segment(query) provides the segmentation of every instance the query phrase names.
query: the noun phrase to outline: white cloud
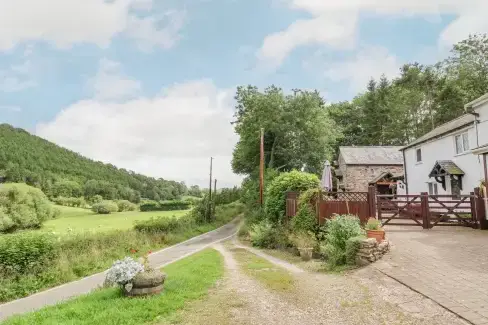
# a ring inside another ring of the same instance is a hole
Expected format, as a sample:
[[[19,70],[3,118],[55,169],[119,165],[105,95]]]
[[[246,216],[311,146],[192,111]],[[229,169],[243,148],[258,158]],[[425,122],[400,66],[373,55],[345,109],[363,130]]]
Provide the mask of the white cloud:
[[[360,50],[355,57],[351,60],[340,62],[332,62],[329,67],[325,72],[326,77],[333,81],[339,81],[348,80],[350,83],[351,90],[356,92],[364,90],[369,80],[372,78],[378,79],[384,73],[387,78],[392,78],[398,75],[401,66],[398,59],[386,49],[381,47],[370,47]]]
[[[93,91],[95,98],[99,100],[119,100],[132,98],[139,94],[141,89],[141,84],[138,80],[133,80],[124,75],[121,68],[120,63],[103,58],[99,63],[99,69],[96,76],[88,81],[87,88]]]
[[[205,185],[208,178],[209,156],[216,156],[214,173],[221,185],[239,184],[241,178],[232,173],[230,164],[233,147],[237,141],[231,122],[233,114],[232,91],[218,89],[210,80],[198,80],[181,84],[177,84],[165,89],[161,94],[153,98],[139,98],[120,103],[106,102],[95,99],[77,102],[61,111],[53,121],[38,125],[36,133],[40,136],[92,158],[150,175]]]
[[[7,92],[15,92],[19,91],[36,86],[37,84],[32,75],[32,64],[29,58],[29,55],[25,55],[23,61],[19,64],[13,64],[8,68],[0,71],[0,91]]]
[[[371,13],[388,16],[417,16],[432,20],[442,14],[453,15],[457,17],[442,33],[439,40],[444,45],[450,45],[466,37],[471,33],[488,31],[488,21],[485,17],[488,9],[488,0],[467,0],[463,1],[455,0],[359,0],[288,0],[287,4],[290,8],[307,12],[313,16],[308,20],[301,20],[294,22],[285,30],[269,35],[264,39],[262,47],[258,52],[258,58],[271,62],[275,66],[279,66],[291,51],[300,46],[319,43],[334,48],[346,45],[351,45],[356,37],[357,22],[361,13]]]
[[[167,26],[162,27],[153,21],[152,16],[138,19],[132,11],[143,9],[150,10],[152,1],[148,0],[85,0],[81,1],[77,0],[0,0],[0,50],[8,50],[21,43],[32,41],[47,41],[59,48],[68,48],[77,43],[93,43],[106,48],[114,36],[123,33],[127,33],[138,41],[147,41],[146,33],[152,37],[157,37],[152,41],[156,44],[168,44],[168,38],[175,38],[181,27],[181,22],[174,22],[170,20]],[[141,25],[133,22],[138,20],[147,21]],[[137,30],[143,27],[143,32]],[[180,24],[175,27],[172,23]]]

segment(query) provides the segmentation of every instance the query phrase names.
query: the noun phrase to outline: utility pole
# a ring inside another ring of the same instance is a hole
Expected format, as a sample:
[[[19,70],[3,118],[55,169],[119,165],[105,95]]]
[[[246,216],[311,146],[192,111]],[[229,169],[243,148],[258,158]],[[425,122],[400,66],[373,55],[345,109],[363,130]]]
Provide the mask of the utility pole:
[[[263,199],[264,179],[264,128],[261,128],[260,150],[260,202],[261,208],[263,205]]]
[[[214,189],[213,194],[215,199],[218,196],[216,196],[217,194],[216,190],[217,188],[217,179],[215,179],[214,182]],[[216,206],[215,201],[213,205],[212,204],[213,210],[213,214],[215,217],[215,210]]]
[[[209,188],[209,199],[211,202],[212,196],[212,169],[213,161],[213,157],[210,157],[210,171]]]

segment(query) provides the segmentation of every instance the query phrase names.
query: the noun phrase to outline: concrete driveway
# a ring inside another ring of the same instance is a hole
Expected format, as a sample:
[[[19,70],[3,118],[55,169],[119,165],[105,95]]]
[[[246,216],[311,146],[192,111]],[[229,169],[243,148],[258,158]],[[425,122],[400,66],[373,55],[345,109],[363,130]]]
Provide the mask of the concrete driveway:
[[[433,300],[473,324],[488,324],[488,231],[475,230],[461,227],[435,227],[429,230],[411,226],[386,226],[387,236],[392,244],[392,252],[373,265],[380,271]]]

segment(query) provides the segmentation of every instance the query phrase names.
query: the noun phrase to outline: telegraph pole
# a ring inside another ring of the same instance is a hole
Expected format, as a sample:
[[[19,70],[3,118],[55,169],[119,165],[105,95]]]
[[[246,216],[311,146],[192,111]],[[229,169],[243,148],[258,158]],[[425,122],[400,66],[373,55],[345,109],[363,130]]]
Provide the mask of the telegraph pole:
[[[213,157],[210,157],[210,171],[209,188],[209,199],[211,202],[212,196],[212,169],[213,161]]]
[[[263,205],[263,198],[264,178],[264,128],[261,128],[260,150],[260,202],[261,208]]]

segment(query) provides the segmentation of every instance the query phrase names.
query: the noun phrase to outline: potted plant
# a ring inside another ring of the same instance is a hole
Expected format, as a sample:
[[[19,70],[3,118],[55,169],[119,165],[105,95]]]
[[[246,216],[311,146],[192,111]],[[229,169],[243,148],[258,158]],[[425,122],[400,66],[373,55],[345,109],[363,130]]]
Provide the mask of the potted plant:
[[[312,233],[306,232],[299,232],[301,233],[293,234],[290,239],[292,243],[296,246],[299,251],[302,260],[307,261],[311,260],[313,253],[313,251],[317,243],[315,238]]]
[[[158,270],[152,269],[149,264],[148,257],[149,253],[144,256],[140,262],[128,257],[121,261],[116,261],[112,267],[108,272],[106,282],[119,285],[126,296],[143,296],[157,294],[163,290],[163,286],[166,276],[165,274]]]
[[[385,239],[385,232],[383,228],[382,229],[381,224],[379,220],[375,218],[369,218],[367,223],[365,226],[368,238],[375,238],[379,244],[380,243]]]

